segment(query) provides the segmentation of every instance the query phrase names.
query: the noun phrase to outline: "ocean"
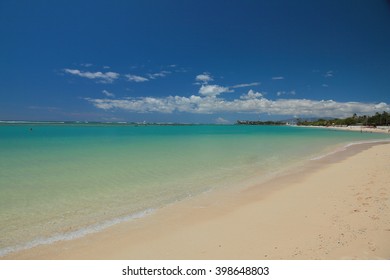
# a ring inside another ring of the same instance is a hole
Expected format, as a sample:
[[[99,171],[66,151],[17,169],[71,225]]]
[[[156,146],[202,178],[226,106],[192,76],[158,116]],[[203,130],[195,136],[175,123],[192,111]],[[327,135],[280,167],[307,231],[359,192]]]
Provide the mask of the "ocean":
[[[352,143],[382,140],[390,140],[388,135],[285,126],[192,125],[179,126],[110,124],[49,124],[45,123],[15,124],[4,124],[0,125],[0,257],[11,252],[57,241],[77,238],[121,222],[144,217],[165,206],[209,191],[240,186],[249,178],[264,178],[302,162],[316,158]]]

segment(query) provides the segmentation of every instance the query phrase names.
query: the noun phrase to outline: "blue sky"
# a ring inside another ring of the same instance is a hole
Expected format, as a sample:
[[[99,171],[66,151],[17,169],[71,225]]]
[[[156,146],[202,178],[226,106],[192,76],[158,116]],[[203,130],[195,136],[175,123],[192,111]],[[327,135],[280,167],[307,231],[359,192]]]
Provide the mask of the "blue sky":
[[[385,0],[320,0],[316,1],[260,0],[194,0],[72,1],[40,1],[0,0],[0,120],[55,120],[179,122],[224,123],[244,119],[258,120],[285,119],[292,117],[344,117],[354,114],[370,114],[390,109],[390,2]]]

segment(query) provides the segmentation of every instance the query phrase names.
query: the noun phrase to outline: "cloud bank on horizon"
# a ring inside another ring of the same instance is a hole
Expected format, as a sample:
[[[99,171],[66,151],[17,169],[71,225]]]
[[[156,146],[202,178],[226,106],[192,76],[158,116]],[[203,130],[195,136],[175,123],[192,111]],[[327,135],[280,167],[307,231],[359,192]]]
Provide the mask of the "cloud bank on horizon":
[[[344,118],[354,114],[363,115],[371,115],[381,111],[390,111],[390,105],[384,102],[375,103],[350,101],[345,103],[332,100],[314,100],[303,98],[280,98],[284,96],[296,96],[296,90],[276,91],[277,99],[266,98],[265,94],[251,89],[235,98],[224,98],[223,93],[235,93],[236,89],[261,86],[260,82],[243,83],[230,86],[223,86],[213,83],[216,79],[208,72],[204,72],[195,76],[194,85],[200,86],[198,93],[189,96],[175,95],[160,97],[146,96],[115,98],[114,94],[106,90],[101,90],[106,98],[97,98],[87,97],[83,98],[96,108],[111,112],[119,110],[135,113],[157,113],[170,114],[176,112],[195,114],[265,114],[272,116],[315,117],[327,117]],[[141,75],[131,74],[120,74],[116,72],[93,72],[66,68],[62,70],[66,74],[97,81],[95,83],[110,84],[121,78],[129,82],[142,83],[153,81],[158,78],[163,78],[172,73],[172,71],[162,70],[158,72]],[[334,78],[334,70],[329,70],[322,74],[325,79]],[[284,76],[272,76],[271,81],[279,81],[286,80]],[[329,87],[325,83],[321,87]],[[172,68],[177,66],[171,64]]]
[[[338,118],[351,116],[352,114],[369,115],[379,111],[390,111],[390,105],[383,102],[377,103],[351,102],[339,102],[332,100],[284,99],[280,99],[272,100],[267,98],[260,92],[249,89],[247,93],[240,95],[239,98],[227,99],[222,96],[223,93],[233,93],[235,88],[257,86],[261,83],[256,82],[245,84],[240,84],[227,87],[208,83],[214,81],[210,74],[205,72],[196,76],[195,80],[200,87],[198,93],[187,97],[178,95],[162,97],[126,97],[121,99],[111,98],[106,94],[107,98],[93,98],[89,97],[83,98],[97,108],[108,111],[122,110],[137,113],[162,113],[169,114],[175,112],[180,112],[196,114],[246,113],[253,114],[265,114],[277,116],[312,117],[334,117]],[[289,92],[277,92],[277,97],[286,94],[295,95],[295,91]],[[276,80],[281,79],[278,76]]]

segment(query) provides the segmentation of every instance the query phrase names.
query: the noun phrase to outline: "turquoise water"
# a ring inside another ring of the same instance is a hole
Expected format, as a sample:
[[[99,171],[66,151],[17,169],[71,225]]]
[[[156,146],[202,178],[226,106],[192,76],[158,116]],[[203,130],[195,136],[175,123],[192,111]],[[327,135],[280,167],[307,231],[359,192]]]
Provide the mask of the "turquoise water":
[[[115,125],[0,125],[0,255],[16,250],[63,239],[75,238],[122,221],[141,217],[160,207],[210,190],[239,184],[251,176],[265,176],[295,163],[321,155],[329,149],[352,142],[369,141],[376,139],[390,139],[387,135],[292,127],[252,126],[141,126]]]

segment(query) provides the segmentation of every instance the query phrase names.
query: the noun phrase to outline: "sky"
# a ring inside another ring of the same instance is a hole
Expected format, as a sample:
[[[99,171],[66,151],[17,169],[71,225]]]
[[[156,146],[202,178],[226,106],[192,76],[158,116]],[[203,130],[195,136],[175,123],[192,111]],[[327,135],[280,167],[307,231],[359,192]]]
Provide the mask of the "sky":
[[[390,110],[390,0],[272,0],[172,0],[84,1],[0,0],[0,120],[71,121],[104,121],[204,123],[233,123],[237,120],[279,120],[310,117],[347,117],[354,114],[367,115]]]

